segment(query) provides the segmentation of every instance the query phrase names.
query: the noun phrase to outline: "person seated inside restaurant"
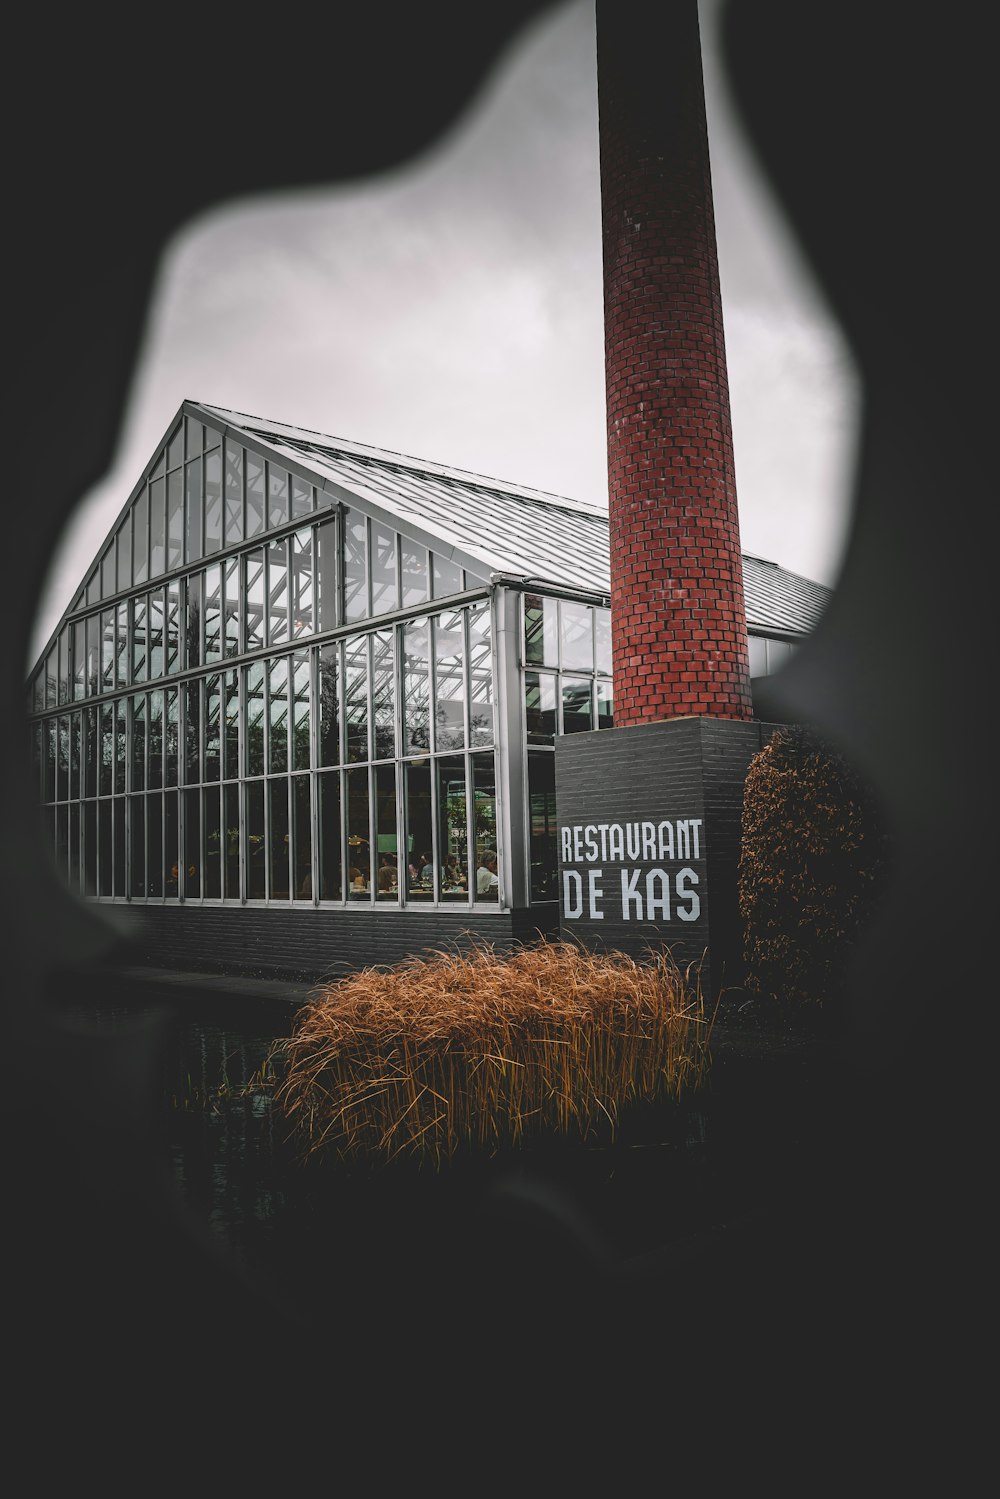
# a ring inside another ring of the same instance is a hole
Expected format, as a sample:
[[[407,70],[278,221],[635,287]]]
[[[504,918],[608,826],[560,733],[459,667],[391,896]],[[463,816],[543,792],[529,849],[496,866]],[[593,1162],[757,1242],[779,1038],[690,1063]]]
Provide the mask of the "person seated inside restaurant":
[[[476,891],[478,899],[494,900],[498,899],[498,879],[496,854],[491,850],[485,850],[481,857],[476,880]]]
[[[367,883],[361,870],[356,866],[350,866],[350,878],[351,888],[355,890],[367,890]]]
[[[378,889],[380,894],[395,893],[397,888],[397,874],[395,857],[389,854],[382,854],[378,874]]]
[[[453,890],[467,888],[467,881],[465,871],[456,855],[450,855],[446,858],[444,881],[445,887]]]

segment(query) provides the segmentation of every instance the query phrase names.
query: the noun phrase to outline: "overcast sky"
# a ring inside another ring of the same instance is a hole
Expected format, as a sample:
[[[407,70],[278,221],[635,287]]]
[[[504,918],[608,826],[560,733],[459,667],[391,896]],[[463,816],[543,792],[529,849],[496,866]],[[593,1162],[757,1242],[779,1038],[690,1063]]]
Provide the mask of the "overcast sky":
[[[570,0],[521,33],[447,137],[405,169],[355,184],[236,200],[191,222],[165,249],[113,471],[84,496],[53,558],[34,631],[32,661],[37,657],[183,399],[195,399],[607,505],[598,124],[593,0]],[[699,0],[742,548],[832,586],[845,543],[858,402],[856,376],[846,349],[754,167],[725,93],[715,43],[716,0]]]

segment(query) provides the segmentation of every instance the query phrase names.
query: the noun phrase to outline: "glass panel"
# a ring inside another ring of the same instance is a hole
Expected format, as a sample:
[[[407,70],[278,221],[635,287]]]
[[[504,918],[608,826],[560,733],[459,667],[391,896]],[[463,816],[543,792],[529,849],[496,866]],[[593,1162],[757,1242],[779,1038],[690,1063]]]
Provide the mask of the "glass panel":
[[[114,705],[109,703],[102,706],[100,711],[101,735],[99,790],[101,796],[110,795],[113,787],[114,761]],[[55,748],[53,740],[52,753],[53,766],[55,758]],[[54,795],[54,790],[49,794]]]
[[[203,791],[202,811],[205,840],[205,851],[203,881],[203,895],[209,899],[220,899],[222,891],[222,826],[220,790],[214,787]]]
[[[165,591],[166,607],[165,629],[166,633],[166,671],[168,675],[180,669],[181,663],[180,653],[181,647],[181,580],[174,580],[166,585]]]
[[[96,796],[98,789],[98,774],[101,747],[99,725],[98,710],[92,707],[87,709],[84,718],[84,795],[88,797]]]
[[[767,660],[766,643],[763,638],[750,636],[748,640],[749,652],[749,671],[752,678],[766,675],[767,667]]]
[[[592,612],[588,605],[562,600],[559,604],[561,639],[561,664],[564,671],[594,671],[594,657]]]
[[[57,642],[57,699],[59,706],[69,702],[69,627],[64,627],[60,633]]]
[[[433,595],[436,600],[463,591],[463,576],[461,567],[435,552],[431,554],[431,563],[433,587]]]
[[[268,476],[268,525],[272,528],[284,524],[289,518],[289,476],[287,471],[268,462],[267,466]]]
[[[54,723],[56,727],[56,786],[55,791],[56,799],[62,801],[66,800],[68,795],[69,771],[69,722],[67,716],[60,716]]]
[[[369,813],[369,774],[367,768],[347,771],[347,825],[349,872],[349,899],[354,900],[371,900],[371,859]]]
[[[264,550],[254,550],[245,556],[246,582],[244,594],[245,600],[245,626],[246,632],[245,649],[250,652],[264,646]]]
[[[151,470],[151,478],[158,478],[163,476],[166,467],[167,453],[167,449],[162,449],[155,464]]]
[[[146,816],[147,859],[147,890],[150,897],[162,898],[164,874],[163,855],[163,797],[157,792],[147,797]]]
[[[341,878],[342,861],[341,846],[340,798],[340,777],[339,772],[318,775],[317,780],[319,796],[319,830],[320,900],[338,900],[342,899]]]
[[[200,665],[202,658],[202,635],[204,576],[201,572],[190,575],[186,580],[186,625],[184,637],[184,666],[189,667]]]
[[[133,583],[131,564],[132,531],[131,514],[127,514],[123,519],[117,533],[117,558],[116,591],[123,592],[129,589]]]
[[[135,500],[133,507],[133,579],[136,584],[146,582],[148,575],[149,532],[148,525],[148,489],[144,486]]]
[[[338,622],[337,599],[337,571],[336,522],[331,518],[317,527],[315,534],[318,550],[316,577],[318,590],[317,611],[318,629],[325,630],[334,628]]]
[[[398,607],[398,593],[396,547],[396,533],[373,520],[371,524],[371,582],[372,590],[371,613],[375,615],[386,613]]]
[[[146,734],[145,697],[140,694],[132,698],[132,742],[131,765],[131,791],[144,791],[146,787]]]
[[[150,693],[148,699],[147,754],[147,784],[152,789],[159,789],[163,783],[163,691],[156,690]]]
[[[204,781],[214,782],[221,778],[221,711],[222,707],[221,686],[221,677],[214,675],[205,680],[205,714]]]
[[[114,687],[117,640],[117,614],[115,608],[101,612],[101,631],[102,641],[101,664],[101,691],[110,691]]]
[[[293,831],[293,874],[292,895],[295,900],[312,900],[310,781],[309,775],[298,775],[291,779]]]
[[[182,690],[184,695],[184,732],[185,742],[184,765],[184,779],[187,784],[192,784],[201,780],[200,769],[200,704],[201,682],[195,681],[186,683]]]
[[[551,753],[529,752],[528,761],[530,889],[532,901],[557,900],[557,834],[554,757]]]
[[[403,632],[403,755],[430,748],[429,731],[430,696],[429,679],[430,638],[429,620],[424,616],[406,623]]]
[[[293,519],[304,517],[311,513],[313,506],[313,486],[305,480],[293,475],[292,480],[292,502],[291,515]]]
[[[181,871],[181,894],[183,899],[196,900],[201,898],[201,868],[202,864],[201,845],[201,792],[196,789],[184,791],[184,826],[183,831],[184,859]]]
[[[123,897],[127,894],[126,877],[127,864],[126,853],[126,805],[124,797],[117,797],[113,803],[114,853],[114,873],[113,892],[116,897]]]
[[[152,482],[150,486],[150,577],[156,577],[163,573],[166,563],[166,523],[165,500],[166,481],[161,478]]]
[[[597,729],[605,729],[613,727],[613,685],[611,681],[597,680],[596,684],[597,696]]]
[[[567,734],[593,729],[591,696],[592,694],[592,678],[561,678],[562,712],[562,733]]]
[[[296,637],[313,632],[313,622],[314,594],[312,560],[312,531],[307,529],[294,534],[290,543],[292,578],[292,634]]]
[[[55,800],[56,786],[56,768],[58,756],[56,720],[52,719],[45,726],[45,766],[43,786],[43,798],[47,801]]]
[[[289,635],[288,543],[285,539],[273,543],[267,548],[268,560],[267,584],[268,590],[268,644],[275,644],[287,640]]]
[[[146,895],[146,877],[145,796],[134,796],[129,799],[130,844],[129,863],[129,895],[141,898]]]
[[[463,748],[465,743],[465,671],[464,610],[436,616],[433,622],[435,654],[435,745],[438,750]]]
[[[377,873],[377,899],[396,901],[399,893],[398,874],[397,801],[395,766],[383,765],[377,767],[374,773],[376,780],[376,833],[378,862]]]
[[[191,561],[199,560],[203,555],[203,465],[201,457],[186,465],[185,474],[186,554],[186,560]]]
[[[470,704],[470,738],[472,747],[494,744],[493,670],[492,665],[490,613],[489,605],[485,604],[468,609],[469,640]]]
[[[289,790],[287,777],[267,781],[269,824],[269,898],[273,900],[289,900],[290,840],[288,800]]]
[[[38,712],[43,711],[45,707],[45,680],[46,674],[43,666],[36,674],[33,680],[32,705],[33,711]]]
[[[292,731],[292,768],[296,770],[307,770],[310,764],[310,657],[308,652],[300,652],[291,658],[293,708]]]
[[[109,896],[112,892],[112,809],[110,801],[103,801],[99,804],[98,817],[98,862],[97,875],[99,896]]]
[[[149,647],[149,677],[154,680],[164,674],[164,597],[162,589],[156,589],[147,596],[147,623]]]
[[[83,867],[84,892],[89,895],[96,895],[98,891],[97,846],[97,804],[91,801],[84,803],[83,834],[84,846]]]
[[[558,666],[557,604],[555,600],[536,595],[524,594],[525,664],[532,665]]]
[[[115,705],[115,741],[114,792],[120,794],[126,790],[127,754],[127,703],[125,699],[119,699]]]
[[[86,601],[87,605],[92,605],[100,601],[100,568],[96,566],[88,581],[86,587]]]
[[[55,644],[47,655],[45,667],[45,708],[57,707],[58,693],[58,649]],[[113,610],[110,615],[113,619]]]
[[[374,757],[379,760],[395,758],[395,697],[393,635],[392,631],[381,631],[371,635],[372,664],[373,672],[372,709],[374,736]]]
[[[162,859],[164,874],[164,893],[166,897],[176,899],[179,895],[178,828],[178,792],[170,791],[163,794],[163,834]]]
[[[246,774],[250,776],[262,775],[264,770],[264,665],[259,661],[245,668],[246,702]]]
[[[83,733],[82,712],[77,712],[71,715],[70,726],[70,752],[69,785],[68,795],[72,799],[78,799],[81,794],[80,784],[81,776],[83,747],[82,740]]]
[[[86,666],[85,671],[88,695],[94,696],[100,689],[102,680],[103,635],[104,621],[103,615],[96,614],[89,617],[86,622]]]
[[[243,520],[243,449],[227,438],[225,444],[225,542],[227,546],[243,540],[244,533]]]
[[[234,557],[229,559],[223,564],[224,582],[224,616],[223,625],[224,639],[223,643],[224,655],[228,658],[240,653],[239,626],[239,576],[240,558]]]
[[[351,636],[345,642],[345,712],[347,736],[346,748],[348,761],[365,761],[369,758],[368,715],[368,636]]]
[[[367,528],[366,517],[355,510],[345,509],[343,529],[344,565],[344,622],[350,622],[367,617],[369,613],[367,573]]]
[[[128,683],[129,629],[127,600],[117,606],[115,613],[116,640],[115,645],[115,672],[114,677],[116,686],[124,686]]]
[[[109,545],[103,556],[101,564],[101,581],[102,599],[112,597],[116,590],[116,574],[114,540]]]
[[[148,607],[146,595],[139,595],[132,602],[133,615],[132,638],[132,682],[144,681],[146,676],[148,641],[148,626],[147,621]],[[123,678],[125,652],[119,652],[119,675]]]
[[[223,678],[225,703],[225,732],[223,744],[223,755],[222,772],[223,778],[229,780],[239,778],[239,672],[235,669],[224,674]]]
[[[73,700],[82,700],[86,694],[86,621],[77,621],[73,627]],[[34,707],[37,709],[44,705],[39,703],[37,689],[41,678],[36,678],[35,685],[36,689]]]
[[[169,688],[165,694],[164,745],[164,785],[172,787],[177,785],[178,777],[179,737],[179,688]]]
[[[206,424],[204,428],[204,445],[206,452],[219,446],[222,440],[221,433],[212,427]]]
[[[172,570],[181,565],[183,554],[184,509],[183,502],[183,474],[178,470],[169,474],[167,480],[167,571]]]
[[[525,671],[525,714],[527,743],[552,744],[556,731],[556,676]]]
[[[598,608],[594,610],[596,667],[597,671],[612,675],[611,610]]]
[[[264,481],[264,460],[248,449],[245,454],[246,511],[245,533],[247,538],[257,535],[264,527],[264,510],[265,504]]]
[[[401,600],[402,608],[424,603],[429,598],[428,559],[426,549],[411,542],[404,537],[400,537],[400,560]]]
[[[214,564],[206,568],[204,576],[205,597],[204,602],[204,662],[208,664],[220,660],[222,656],[221,630],[222,624],[222,569],[219,564]]]
[[[225,813],[224,884],[223,895],[225,899],[236,901],[241,900],[240,867],[240,819],[239,810],[240,788],[239,784],[230,784],[223,787],[223,797]]]
[[[430,761],[405,765],[406,791],[405,802],[406,824],[407,898],[414,901],[425,901],[433,899],[433,857],[432,853],[433,833]]]
[[[203,444],[203,431],[201,422],[191,417],[186,417],[186,423],[187,439],[186,454],[188,458],[194,457],[202,452]]]
[[[319,764],[324,765],[336,765],[340,763],[338,683],[338,659],[339,648],[335,643],[321,647],[319,658],[319,713],[318,742]]]
[[[286,771],[288,767],[288,729],[289,713],[288,690],[288,658],[280,658],[270,663],[268,689],[269,717],[268,750],[268,772],[272,774]]]
[[[440,900],[452,902],[468,900],[468,889],[461,886],[447,886],[444,874],[451,867],[467,868],[469,859],[468,836],[468,811],[466,789],[465,761],[463,756],[451,756],[437,761],[438,785],[438,854],[442,873]]]
[[[264,825],[264,784],[261,779],[245,783],[245,830],[244,861],[246,872],[247,900],[263,900],[266,895],[266,871]]]
[[[204,504],[205,528],[204,548],[206,555],[218,551],[222,544],[223,515],[222,510],[222,458],[220,449],[216,449],[205,456],[205,470],[204,481],[205,485]]]

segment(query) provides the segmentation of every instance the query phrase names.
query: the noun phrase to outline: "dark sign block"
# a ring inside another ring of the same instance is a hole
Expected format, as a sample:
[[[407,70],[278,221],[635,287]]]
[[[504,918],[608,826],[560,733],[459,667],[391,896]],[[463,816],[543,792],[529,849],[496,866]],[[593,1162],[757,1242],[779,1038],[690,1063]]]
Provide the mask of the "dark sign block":
[[[774,731],[775,725],[701,716],[560,737],[555,750],[561,933],[593,948],[622,950],[636,957],[667,947],[682,966],[701,962],[706,995],[740,981],[742,937],[736,896],[743,786],[749,762]]]

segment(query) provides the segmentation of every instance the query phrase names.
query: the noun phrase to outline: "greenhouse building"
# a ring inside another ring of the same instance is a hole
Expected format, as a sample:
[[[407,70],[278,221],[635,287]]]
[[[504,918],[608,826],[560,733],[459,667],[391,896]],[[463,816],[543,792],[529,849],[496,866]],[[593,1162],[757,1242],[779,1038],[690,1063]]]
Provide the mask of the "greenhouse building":
[[[232,411],[185,401],[137,484],[28,681],[32,752],[46,838],[69,887],[88,899],[120,907],[120,924],[143,957],[162,964],[308,976],[329,974],[478,936],[500,946],[557,926],[554,742],[557,736],[612,727],[608,513],[597,507]],[[752,678],[773,672],[821,617],[829,591],[760,559],[743,555]]]

